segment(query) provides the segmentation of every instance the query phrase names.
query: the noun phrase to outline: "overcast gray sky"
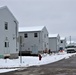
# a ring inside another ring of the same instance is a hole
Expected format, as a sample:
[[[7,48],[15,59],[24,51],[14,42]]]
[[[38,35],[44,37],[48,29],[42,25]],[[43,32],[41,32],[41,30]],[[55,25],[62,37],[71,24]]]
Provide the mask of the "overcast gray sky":
[[[75,40],[76,42],[76,0],[0,0],[0,7],[4,6],[8,6],[8,7],[17,19],[19,21],[19,25],[20,27],[25,26],[34,26],[43,25],[47,27],[49,33],[55,34],[58,33],[61,35],[59,36],[66,37],[68,41],[70,35],[71,37],[72,35],[72,40]]]

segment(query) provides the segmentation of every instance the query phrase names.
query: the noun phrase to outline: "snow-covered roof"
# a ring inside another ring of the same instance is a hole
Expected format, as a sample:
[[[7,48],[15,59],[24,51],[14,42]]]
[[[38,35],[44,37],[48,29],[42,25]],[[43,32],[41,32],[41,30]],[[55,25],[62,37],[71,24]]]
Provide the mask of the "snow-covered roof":
[[[29,32],[36,31],[40,31],[46,26],[33,26],[31,27],[19,27],[19,32]]]
[[[65,37],[61,37],[60,40],[65,40]]]
[[[56,37],[60,34],[49,34],[49,38]]]
[[[0,10],[5,8],[9,8],[6,6],[2,6],[1,8],[0,6]]]

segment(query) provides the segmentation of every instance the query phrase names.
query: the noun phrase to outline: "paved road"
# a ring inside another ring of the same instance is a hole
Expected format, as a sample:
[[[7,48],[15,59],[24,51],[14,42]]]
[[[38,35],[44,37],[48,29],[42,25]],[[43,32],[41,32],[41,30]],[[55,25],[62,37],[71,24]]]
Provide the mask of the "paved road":
[[[68,59],[64,59],[60,61],[50,64],[41,66],[33,66],[26,69],[20,71],[16,71],[3,74],[0,74],[1,75],[76,75],[76,56],[73,56]]]

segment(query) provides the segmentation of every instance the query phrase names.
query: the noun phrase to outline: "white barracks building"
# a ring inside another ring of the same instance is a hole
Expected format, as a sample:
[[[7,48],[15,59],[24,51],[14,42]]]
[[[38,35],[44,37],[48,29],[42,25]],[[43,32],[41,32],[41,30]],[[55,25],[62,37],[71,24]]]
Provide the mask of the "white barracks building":
[[[32,27],[20,27],[19,30],[20,44],[20,50],[25,53],[35,54],[42,53],[44,50],[49,48],[48,37],[48,32],[45,26],[34,26]]]
[[[18,57],[19,49],[18,36],[18,22],[10,11],[6,6],[2,7],[0,9],[0,58],[2,58],[6,56],[9,56],[11,58],[17,58]]]

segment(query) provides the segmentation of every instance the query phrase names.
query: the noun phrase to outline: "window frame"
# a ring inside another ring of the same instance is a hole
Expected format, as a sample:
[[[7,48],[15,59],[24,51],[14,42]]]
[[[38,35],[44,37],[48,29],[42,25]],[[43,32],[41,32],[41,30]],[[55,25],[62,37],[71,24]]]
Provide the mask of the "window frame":
[[[38,37],[38,33],[36,31],[34,34],[34,37],[38,38],[36,37]]]
[[[5,22],[4,26],[5,24],[5,30],[8,30],[8,22]]]
[[[63,40],[61,40],[61,43],[63,43]]]
[[[28,34],[26,33],[24,33],[24,38],[28,38]]]
[[[4,45],[5,48],[9,47],[9,42],[5,42]]]

